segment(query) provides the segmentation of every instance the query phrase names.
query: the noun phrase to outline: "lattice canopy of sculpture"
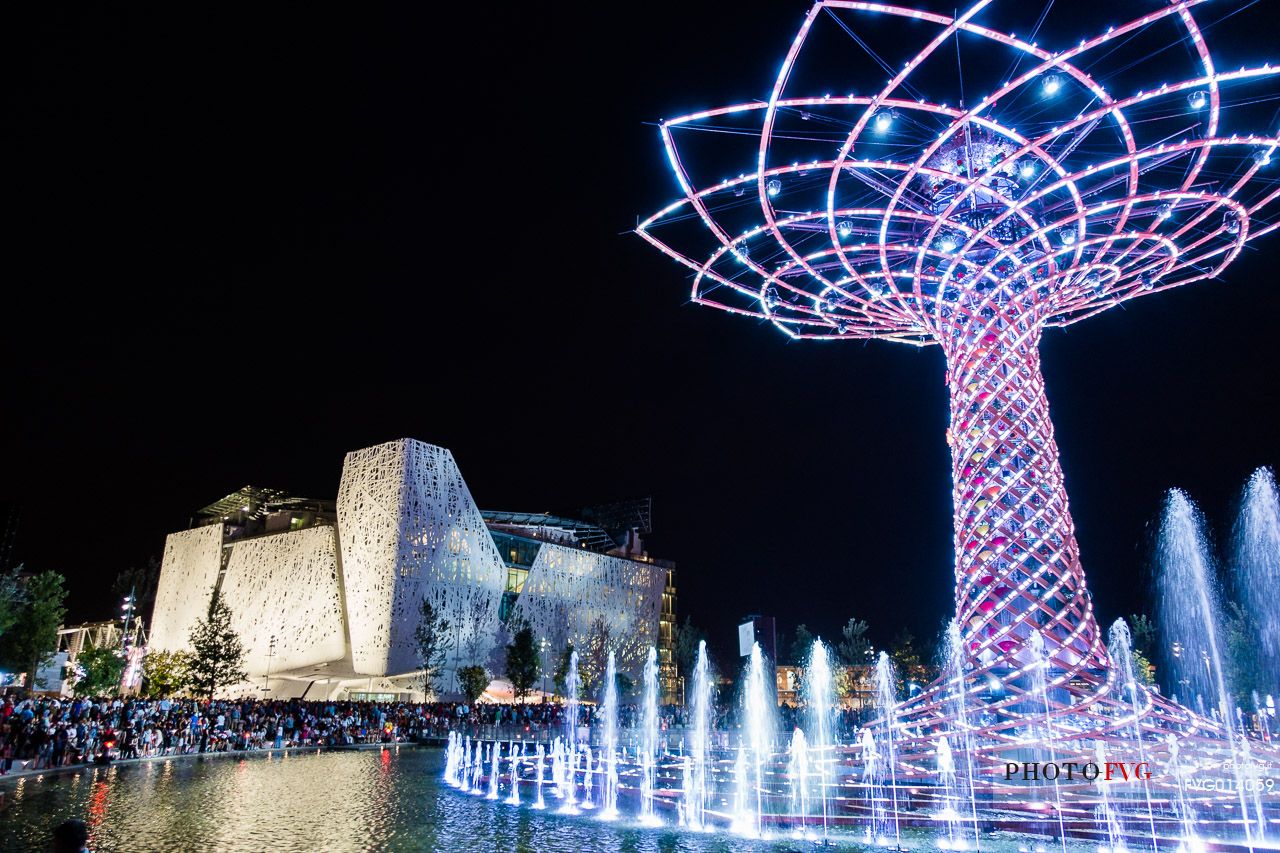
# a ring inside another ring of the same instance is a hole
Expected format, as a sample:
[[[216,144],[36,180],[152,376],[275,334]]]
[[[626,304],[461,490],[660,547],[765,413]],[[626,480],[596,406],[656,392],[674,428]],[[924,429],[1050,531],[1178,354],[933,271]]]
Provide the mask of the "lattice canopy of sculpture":
[[[1218,276],[1248,242],[1273,230],[1280,185],[1272,167],[1278,69],[1267,65],[1227,69],[1216,66],[1197,15],[1217,20],[1233,9],[1199,2],[1145,3],[1143,17],[1115,25],[1090,20],[1080,4],[1060,4],[1058,23],[1040,18],[1041,4],[977,3],[959,15],[871,3],[823,0],[807,12],[767,99],[698,112],[661,123],[661,140],[684,196],[639,224],[637,234],[692,272],[692,301],[772,324],[792,339],[883,340],[943,349],[952,414],[947,437],[953,460],[956,616],[976,671],[1012,682],[1034,662],[1029,640],[1043,637],[1053,686],[1067,691],[1062,707],[1095,701],[1111,684],[1108,653],[1093,615],[1069,511],[1036,349],[1045,328],[1070,325],[1124,302]],[[1065,16],[1077,40],[1054,45]]]

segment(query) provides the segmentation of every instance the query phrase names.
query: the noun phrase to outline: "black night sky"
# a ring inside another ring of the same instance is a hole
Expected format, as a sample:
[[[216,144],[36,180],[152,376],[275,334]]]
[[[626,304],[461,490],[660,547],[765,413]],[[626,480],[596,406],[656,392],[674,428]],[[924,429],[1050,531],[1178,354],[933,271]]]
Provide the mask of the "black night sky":
[[[801,621],[829,637],[848,616],[867,618],[879,643],[901,626],[930,637],[951,610],[950,486],[942,355],[889,344],[794,344],[769,327],[689,304],[686,276],[628,230],[677,195],[653,123],[696,108],[765,96],[808,3],[733,4],[664,1],[620,6],[561,4],[411,4],[391,14],[365,7],[94,6],[80,10],[48,3],[5,15],[7,266],[0,339],[0,499],[21,506],[17,557],[69,576],[72,619],[106,618],[106,592],[117,571],[161,552],[165,534],[183,528],[193,510],[247,483],[333,498],[345,451],[406,435],[451,448],[481,507],[537,511],[650,493],[655,501],[650,553],[679,562],[680,607],[726,648],[743,613],[775,613],[786,632]],[[1044,369],[1086,572],[1104,621],[1142,606],[1148,527],[1168,486],[1186,487],[1224,531],[1235,494],[1253,467],[1280,462],[1274,334],[1265,324],[1280,311],[1280,236],[1249,249],[1222,280],[1157,295],[1045,338]],[[1265,58],[1267,0],[1207,31],[1210,44],[1236,65]],[[1126,18],[1158,3],[1122,2]],[[1205,12],[1208,22],[1241,3]]]

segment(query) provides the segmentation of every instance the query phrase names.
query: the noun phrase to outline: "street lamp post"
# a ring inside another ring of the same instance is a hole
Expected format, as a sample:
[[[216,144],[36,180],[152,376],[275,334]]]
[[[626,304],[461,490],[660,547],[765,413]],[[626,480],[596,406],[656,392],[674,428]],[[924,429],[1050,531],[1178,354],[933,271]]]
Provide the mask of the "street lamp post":
[[[136,609],[136,586],[131,586],[130,593],[124,597],[121,608],[123,624],[119,654],[124,660],[124,665],[119,686],[122,692],[126,689],[131,676],[130,669],[130,649],[131,643],[130,628]]]
[[[542,690],[544,702],[546,697],[547,661],[547,653],[549,646],[549,641],[545,637],[540,640],[540,666],[542,673]]]
[[[122,607],[123,617],[123,625],[121,645],[122,651],[127,652],[129,641],[129,632],[130,626],[136,607],[136,586],[131,586],[130,592],[123,600]]]
[[[266,693],[270,692],[269,683],[272,661],[274,657],[277,641],[276,635],[271,635],[269,643],[269,651],[267,657],[266,675],[264,677],[264,685],[262,689],[265,698]]]

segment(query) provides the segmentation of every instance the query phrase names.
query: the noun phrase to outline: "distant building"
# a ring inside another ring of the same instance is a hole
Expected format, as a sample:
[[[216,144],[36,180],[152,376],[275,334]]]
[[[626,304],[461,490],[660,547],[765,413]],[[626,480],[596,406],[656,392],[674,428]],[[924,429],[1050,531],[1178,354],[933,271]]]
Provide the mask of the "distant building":
[[[839,665],[833,669],[835,696],[837,707],[863,712],[875,706],[875,674],[874,667],[866,665],[851,666]],[[778,705],[800,706],[804,703],[803,686],[805,667],[796,665],[777,665],[775,669],[775,683]]]
[[[517,618],[531,624],[549,671],[563,648],[572,642],[588,672],[599,667],[606,648],[618,652],[620,669],[636,678],[648,645],[659,647],[665,692],[675,693],[674,630],[676,610],[674,564],[649,557],[640,538],[650,530],[648,499],[553,514],[479,511],[449,450],[406,438],[347,454],[336,501],[303,499],[275,490],[246,487],[198,511],[190,529],[167,537],[152,623],[151,649],[187,649],[190,629],[204,614],[215,587],[232,610],[234,626],[246,644],[249,681],[228,691],[233,694],[267,689],[272,697],[414,697],[422,692],[414,637],[424,597],[450,622],[452,645],[443,682],[447,693],[458,667],[480,662],[499,675],[508,626]]]

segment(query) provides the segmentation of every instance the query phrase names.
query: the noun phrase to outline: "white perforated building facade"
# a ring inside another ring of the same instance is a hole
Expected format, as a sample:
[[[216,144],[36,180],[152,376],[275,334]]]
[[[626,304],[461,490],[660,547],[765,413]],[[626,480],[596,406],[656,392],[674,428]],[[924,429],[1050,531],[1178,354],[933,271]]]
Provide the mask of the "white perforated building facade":
[[[410,439],[402,439],[347,453],[334,512],[304,528],[245,535],[224,517],[168,537],[157,595],[151,649],[187,649],[190,629],[203,614],[216,587],[232,611],[234,626],[245,643],[250,681],[230,693],[269,688],[275,696],[341,696],[344,691],[407,694],[420,686],[414,638],[424,597],[449,621],[452,644],[447,670],[479,662],[495,670],[505,638],[504,621],[516,616],[528,621],[553,657],[566,642],[582,649],[602,624],[621,660],[642,659],[641,649],[660,644],[659,622],[671,572],[644,557],[631,559],[546,540],[536,529],[520,540],[529,562],[515,570],[499,551],[494,537],[513,542],[511,526],[494,533],[475,503],[449,450]]]

